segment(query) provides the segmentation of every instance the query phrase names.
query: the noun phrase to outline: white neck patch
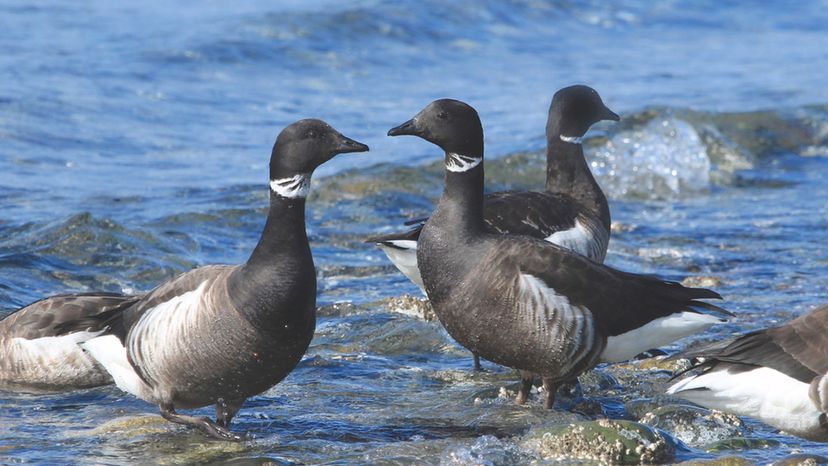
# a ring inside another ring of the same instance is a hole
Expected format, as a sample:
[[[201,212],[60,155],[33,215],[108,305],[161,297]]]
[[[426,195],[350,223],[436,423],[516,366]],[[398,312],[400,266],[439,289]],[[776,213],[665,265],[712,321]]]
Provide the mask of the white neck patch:
[[[449,159],[446,163],[446,167],[449,171],[458,173],[467,171],[472,169],[481,163],[483,159],[482,157],[477,158],[454,153],[448,153]]]
[[[560,139],[564,142],[570,143],[573,144],[581,144],[583,140],[583,137],[576,137],[570,136],[560,135]]]
[[[310,175],[299,174],[292,177],[270,180],[270,186],[271,190],[281,197],[290,198],[304,198],[308,195],[310,187]]]

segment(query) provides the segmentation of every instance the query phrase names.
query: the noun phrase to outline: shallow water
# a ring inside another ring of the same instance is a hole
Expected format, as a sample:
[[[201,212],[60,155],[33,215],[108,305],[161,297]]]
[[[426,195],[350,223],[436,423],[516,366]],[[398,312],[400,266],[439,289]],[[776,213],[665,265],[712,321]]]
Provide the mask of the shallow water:
[[[77,9],[50,2],[1,3],[0,97],[0,314],[57,291],[145,291],[160,281],[201,264],[242,262],[258,239],[266,210],[266,166],[273,137],[288,121],[315,115],[372,147],[371,153],[339,157],[316,178],[308,208],[308,228],[320,279],[319,329],[306,358],[284,382],[248,402],[233,427],[253,436],[248,443],[225,445],[161,421],[153,407],[110,388],[61,395],[0,394],[0,462],[192,463],[383,463],[510,464],[538,460],[521,441],[533,428],[598,417],[599,413],[544,412],[537,401],[520,409],[498,393],[515,381],[511,371],[489,364],[485,374],[471,374],[469,354],[454,344],[437,323],[424,321],[410,303],[388,299],[418,292],[363,237],[397,229],[402,221],[427,215],[442,186],[434,148],[415,139],[382,136],[434,98],[452,95],[478,107],[486,128],[488,189],[542,187],[543,125],[549,98],[556,88],[579,81],[594,85],[624,121],[595,127],[587,144],[588,159],[611,200],[614,230],[607,262],[619,268],[680,280],[688,276],[716,277],[727,306],[741,318],[697,337],[706,340],[779,323],[824,302],[828,281],[828,182],[828,90],[824,85],[826,4],[817,1],[765,11],[710,2],[627,2],[608,6],[601,2],[407,2],[364,2],[287,2],[277,7],[242,1],[230,11],[220,3],[153,4],[140,7],[90,1]],[[585,396],[613,418],[627,417],[622,401],[661,392],[668,374],[608,366],[598,370],[620,380],[612,390],[584,381]],[[791,437],[749,420],[754,436],[780,442],[769,448],[713,453],[691,448],[679,450],[679,460],[737,454],[755,461],[781,458],[796,450],[828,454],[828,448]]]

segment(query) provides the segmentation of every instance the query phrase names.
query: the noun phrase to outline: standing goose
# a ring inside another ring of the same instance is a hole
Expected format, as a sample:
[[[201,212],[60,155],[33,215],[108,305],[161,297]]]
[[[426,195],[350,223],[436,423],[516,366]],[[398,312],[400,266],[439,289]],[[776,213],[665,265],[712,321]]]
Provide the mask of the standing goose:
[[[619,121],[619,117],[604,104],[596,90],[584,85],[575,85],[558,90],[553,97],[549,110],[546,129],[547,143],[547,165],[546,188],[543,192],[510,191],[490,193],[484,197],[483,213],[486,230],[493,233],[529,235],[564,247],[602,263],[606,255],[610,234],[610,212],[606,197],[593,176],[585,159],[581,142],[584,135],[593,124],[603,120]],[[376,243],[400,271],[424,291],[424,287],[417,265],[417,242],[422,228],[422,224],[406,232],[372,237],[366,241]],[[475,354],[474,368],[480,370],[479,358]]]
[[[667,393],[706,407],[752,417],[785,431],[811,440],[828,441],[828,377],[828,305],[824,305],[781,326],[755,331],[729,341],[717,343],[677,355],[674,358],[704,358],[693,367],[702,369],[702,373],[680,381],[669,388]]]
[[[436,210],[426,223],[420,235],[417,259],[427,295],[438,317],[451,336],[466,348],[493,362],[542,376],[546,394],[544,407],[551,408],[558,385],[573,379],[599,362],[625,360],[644,350],[669,343],[721,321],[729,312],[697,299],[720,298],[715,292],[612,269],[557,245],[525,235],[501,235],[487,231],[483,214],[483,132],[477,112],[467,104],[456,100],[442,99],[431,103],[411,120],[389,131],[389,135],[416,135],[439,146],[445,151],[445,187]]]
[[[82,331],[58,336],[55,325],[77,319],[90,317],[110,310],[125,308],[137,301],[139,297],[109,293],[84,293],[59,295],[37,301],[18,310],[0,320],[0,387],[7,390],[24,391],[57,391],[95,387],[112,383],[112,378],[95,360],[81,349],[77,343],[95,335]]]
[[[63,330],[82,329],[104,333],[81,344],[112,376],[118,387],[148,402],[158,404],[162,417],[172,422],[194,426],[218,439],[239,440],[227,427],[245,400],[275,385],[292,371],[306,351],[315,330],[316,274],[305,230],[305,203],[313,170],[337,154],[367,151],[368,147],[344,136],[322,121],[308,118],[289,125],[278,135],[270,160],[270,209],[262,236],[247,262],[239,266],[216,265],[197,268],[160,285],[128,309],[114,311],[63,326]],[[201,407],[215,404],[216,420],[179,414],[175,410]]]

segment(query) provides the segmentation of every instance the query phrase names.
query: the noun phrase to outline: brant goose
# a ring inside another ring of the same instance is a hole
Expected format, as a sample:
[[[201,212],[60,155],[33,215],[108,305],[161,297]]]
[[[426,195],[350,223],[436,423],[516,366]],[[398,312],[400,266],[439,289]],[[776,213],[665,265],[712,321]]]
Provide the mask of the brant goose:
[[[426,292],[438,317],[451,336],[463,346],[485,358],[502,365],[541,375],[546,391],[545,407],[552,407],[557,386],[573,379],[599,362],[625,360],[647,349],[663,345],[722,321],[727,311],[698,299],[721,298],[711,290],[685,287],[677,283],[616,270],[554,244],[525,235],[501,235],[487,231],[483,211],[484,172],[483,167],[483,131],[477,112],[467,104],[456,100],[443,99],[432,102],[412,119],[389,131],[388,135],[416,135],[439,146],[445,153],[445,187],[436,209],[423,228],[418,241],[417,259]]]
[[[619,121],[619,116],[608,109],[595,89],[584,85],[575,85],[561,89],[554,94],[549,110],[546,128],[547,144],[547,171],[545,192],[506,191],[487,194],[484,198],[483,216],[487,231],[494,233],[526,235],[545,240],[572,250],[599,262],[604,261],[610,236],[610,210],[605,196],[592,174],[585,159],[581,143],[584,135],[593,124],[603,120]],[[417,241],[423,225],[421,220],[419,225],[407,232],[371,237],[366,242],[375,242],[399,270],[423,290],[424,286],[417,266]],[[479,357],[474,354],[474,368],[480,370]]]
[[[753,417],[782,430],[804,438],[828,442],[828,390],[828,305],[824,305],[781,326],[755,331],[729,341],[716,343],[677,355],[672,358],[699,358],[692,369],[701,368],[701,373],[680,381],[669,388],[666,392],[709,408],[732,412],[740,415]]]
[[[55,325],[78,319],[92,316],[115,309],[122,309],[136,302],[139,297],[109,293],[83,293],[52,296],[25,306],[0,320],[0,385],[3,389],[19,391],[56,391],[94,387],[112,383],[112,377],[94,360],[76,344],[96,334],[82,331],[59,336],[55,330]]]
[[[128,309],[109,312],[62,326],[62,330],[79,329],[103,333],[80,344],[112,375],[118,387],[148,402],[158,404],[162,417],[172,422],[194,426],[217,439],[240,440],[227,428],[247,397],[259,394],[279,382],[293,370],[304,354],[314,333],[316,317],[316,274],[305,228],[305,204],[313,170],[337,154],[368,151],[368,147],[344,136],[322,121],[308,118],[289,125],[278,135],[270,160],[270,209],[261,238],[246,263],[237,266],[217,265],[200,267],[161,284]],[[207,406],[216,405],[216,420],[180,414],[175,410]]]

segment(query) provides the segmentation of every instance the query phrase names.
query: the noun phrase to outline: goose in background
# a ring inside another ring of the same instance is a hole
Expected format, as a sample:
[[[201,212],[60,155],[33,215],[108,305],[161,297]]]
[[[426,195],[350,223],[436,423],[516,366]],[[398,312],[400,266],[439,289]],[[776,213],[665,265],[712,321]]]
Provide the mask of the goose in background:
[[[112,378],[94,359],[80,348],[77,343],[93,336],[87,330],[58,335],[54,326],[67,322],[130,306],[138,301],[139,297],[104,292],[57,295],[34,302],[4,317],[0,322],[0,388],[13,391],[60,391],[95,387],[113,383]]]

